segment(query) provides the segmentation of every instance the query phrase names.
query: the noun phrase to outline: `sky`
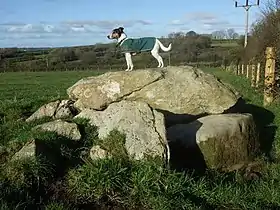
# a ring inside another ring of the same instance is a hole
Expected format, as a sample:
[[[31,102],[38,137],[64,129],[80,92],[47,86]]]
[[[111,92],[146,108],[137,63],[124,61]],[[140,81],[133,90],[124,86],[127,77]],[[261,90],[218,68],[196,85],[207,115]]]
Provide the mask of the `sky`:
[[[234,8],[234,0],[165,0],[88,0],[1,0],[0,9],[0,48],[9,47],[58,47],[67,46],[90,45],[97,43],[108,43],[109,41],[106,36],[110,33],[112,29],[121,26],[125,28],[126,34],[131,37],[157,36],[155,37],[167,36],[169,33],[181,31],[185,32],[193,30],[199,33],[210,33],[217,30],[233,28],[239,33],[244,33],[245,15],[245,10],[242,8]],[[259,7],[251,7],[249,22],[251,23],[259,17]],[[244,4],[245,0],[238,0],[240,4]]]

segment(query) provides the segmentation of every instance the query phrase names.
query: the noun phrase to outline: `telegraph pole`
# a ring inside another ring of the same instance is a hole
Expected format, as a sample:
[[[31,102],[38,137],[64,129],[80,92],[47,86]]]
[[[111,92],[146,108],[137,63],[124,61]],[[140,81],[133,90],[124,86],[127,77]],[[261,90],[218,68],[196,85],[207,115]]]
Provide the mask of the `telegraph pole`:
[[[238,8],[236,7],[241,7],[245,9],[246,14],[245,21],[245,33],[244,48],[246,48],[248,41],[248,29],[249,25],[248,27],[249,22],[248,24],[249,20],[249,9],[253,6],[259,6],[260,0],[255,0],[258,2],[255,4],[249,4],[249,0],[246,0],[245,5],[238,5],[238,3],[239,2],[235,1],[235,7]]]

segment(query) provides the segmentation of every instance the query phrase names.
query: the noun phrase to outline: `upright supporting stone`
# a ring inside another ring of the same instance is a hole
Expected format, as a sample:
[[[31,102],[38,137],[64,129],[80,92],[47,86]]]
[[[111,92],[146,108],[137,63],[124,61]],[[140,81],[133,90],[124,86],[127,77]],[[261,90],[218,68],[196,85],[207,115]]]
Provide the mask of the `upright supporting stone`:
[[[264,106],[266,106],[272,103],[274,99],[274,95],[275,77],[275,56],[276,58],[275,52],[275,48],[271,47],[267,47],[266,50],[266,64],[265,69],[264,88]]]
[[[261,66],[259,62],[257,65],[256,79],[256,85],[255,85],[257,89],[259,86],[260,81],[260,77],[261,69],[260,68]]]
[[[249,78],[249,73],[250,65],[247,64],[246,73],[246,78]]]
[[[252,64],[251,69],[251,87],[255,87],[256,75],[255,66],[256,65]]]

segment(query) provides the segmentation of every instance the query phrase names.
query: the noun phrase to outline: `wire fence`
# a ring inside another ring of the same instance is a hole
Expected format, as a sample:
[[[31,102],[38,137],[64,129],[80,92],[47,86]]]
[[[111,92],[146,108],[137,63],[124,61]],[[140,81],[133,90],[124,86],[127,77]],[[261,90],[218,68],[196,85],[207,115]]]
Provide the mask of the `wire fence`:
[[[264,105],[270,105],[275,100],[280,98],[280,81],[279,72],[277,67],[278,62],[276,58],[275,48],[271,47],[267,47],[266,52],[266,58],[265,62],[255,62],[247,63],[243,64],[243,63],[236,65],[231,65],[225,68],[224,67],[225,71],[231,72],[238,76],[246,78],[250,83],[252,88],[259,92],[263,93],[264,99]]]

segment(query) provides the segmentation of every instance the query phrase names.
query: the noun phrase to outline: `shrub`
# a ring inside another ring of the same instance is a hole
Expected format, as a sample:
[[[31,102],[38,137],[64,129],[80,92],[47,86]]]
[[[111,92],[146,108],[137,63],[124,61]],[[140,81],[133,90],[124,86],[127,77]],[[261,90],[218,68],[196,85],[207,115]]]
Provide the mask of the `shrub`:
[[[253,24],[252,28],[251,35],[248,40],[248,45],[245,52],[246,59],[249,60],[253,57],[259,61],[264,62],[265,60],[265,51],[268,46],[275,47],[277,51],[277,61],[280,57],[280,47],[279,43],[280,39],[280,29],[279,25],[280,17],[280,11],[277,7],[275,1],[269,0],[265,5],[262,11],[262,15],[257,22]]]

